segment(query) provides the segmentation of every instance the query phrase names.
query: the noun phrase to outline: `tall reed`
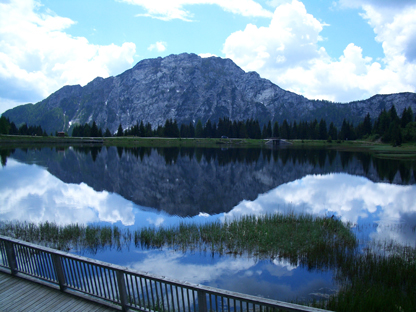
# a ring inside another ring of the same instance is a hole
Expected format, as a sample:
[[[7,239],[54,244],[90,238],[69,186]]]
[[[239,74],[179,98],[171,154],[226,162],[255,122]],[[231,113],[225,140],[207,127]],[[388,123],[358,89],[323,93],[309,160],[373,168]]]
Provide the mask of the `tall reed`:
[[[334,265],[336,261],[335,251],[352,250],[356,247],[355,237],[350,230],[349,226],[336,219],[290,214],[286,215],[278,214],[259,216],[245,216],[223,222],[218,221],[199,225],[185,223],[181,223],[177,226],[156,228],[152,227],[146,227],[135,231],[135,245],[144,248],[159,248],[166,247],[182,251],[191,250],[211,251],[212,253],[238,255],[244,254],[259,259],[287,258],[293,264],[299,264],[308,266],[308,268],[327,267]]]
[[[2,221],[0,224],[0,234],[38,244],[61,250],[66,250],[82,248],[95,254],[99,250],[105,248],[111,248],[115,247],[120,250],[124,246],[129,246],[132,240],[132,236],[129,229],[120,229],[115,226],[86,225],[82,224],[59,225],[53,222],[45,222],[37,224],[28,222],[10,221]]]
[[[334,296],[330,297],[327,302],[322,302],[316,306],[336,311],[416,311],[416,248],[394,244],[394,252],[381,253],[368,249],[363,253],[357,253],[340,262],[337,270],[336,277],[341,287],[338,293]]]

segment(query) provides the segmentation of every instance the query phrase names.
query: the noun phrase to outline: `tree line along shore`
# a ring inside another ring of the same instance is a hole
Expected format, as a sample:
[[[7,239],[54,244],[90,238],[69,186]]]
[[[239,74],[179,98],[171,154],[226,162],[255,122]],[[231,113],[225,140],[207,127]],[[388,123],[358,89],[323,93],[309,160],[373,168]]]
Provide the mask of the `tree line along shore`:
[[[376,141],[390,144],[394,146],[399,146],[403,143],[416,142],[416,124],[414,114],[411,107],[406,108],[399,117],[393,104],[389,111],[383,110],[373,122],[369,114],[356,126],[344,119],[339,130],[332,121],[328,126],[324,119],[311,121],[289,122],[285,120],[281,123],[268,121],[261,126],[258,120],[248,119],[244,121],[232,121],[228,118],[220,118],[218,123],[212,123],[209,119],[204,125],[201,121],[178,125],[177,120],[167,119],[164,125],[160,125],[155,128],[149,123],[138,122],[132,127],[123,130],[121,123],[114,134],[108,128],[104,131],[98,127],[95,121],[81,125],[77,124],[71,129],[70,134],[73,138],[90,137],[94,138],[127,137],[191,138],[221,138],[258,139],[277,138],[292,140],[305,140],[348,141],[361,140]],[[23,124],[18,127],[5,117],[0,117],[0,134],[11,135],[25,135],[41,137],[54,136],[69,136],[64,132],[56,132],[49,135],[39,126]]]

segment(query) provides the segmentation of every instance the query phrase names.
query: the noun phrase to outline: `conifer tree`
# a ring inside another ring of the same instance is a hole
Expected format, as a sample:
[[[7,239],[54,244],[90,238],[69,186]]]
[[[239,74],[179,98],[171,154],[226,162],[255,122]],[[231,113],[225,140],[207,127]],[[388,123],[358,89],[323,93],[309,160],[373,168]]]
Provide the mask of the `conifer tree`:
[[[269,138],[272,137],[272,127],[270,119],[267,126],[267,136],[265,137]]]
[[[371,134],[372,130],[372,125],[371,118],[369,113],[368,112],[365,118],[364,117],[363,126],[363,135],[367,135]]]
[[[197,125],[196,123],[195,133],[195,137],[198,138],[202,138],[203,136],[203,128],[201,120],[198,120]]]
[[[117,133],[117,137],[120,137],[124,135],[122,126],[121,125],[120,123],[118,129]]]
[[[326,123],[324,119],[321,119],[320,123],[319,124],[319,139],[322,140],[326,140],[328,137],[327,128]]]
[[[336,127],[335,127],[333,122],[331,122],[329,127],[328,134],[332,139],[336,140],[338,137],[338,132]]]
[[[279,125],[277,121],[276,121],[273,126],[273,137],[277,137],[275,138],[279,137]]]

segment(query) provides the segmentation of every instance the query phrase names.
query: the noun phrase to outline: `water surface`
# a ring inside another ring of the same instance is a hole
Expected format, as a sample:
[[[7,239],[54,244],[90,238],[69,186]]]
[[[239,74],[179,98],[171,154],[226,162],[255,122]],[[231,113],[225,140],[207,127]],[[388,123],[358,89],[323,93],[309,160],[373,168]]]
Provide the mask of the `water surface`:
[[[0,170],[0,220],[17,220],[37,223],[47,221],[63,224],[79,223],[88,224],[112,224],[133,230],[146,226],[167,226],[185,222],[208,222],[233,218],[248,214],[283,213],[305,213],[321,216],[335,217],[350,223],[361,243],[392,240],[403,245],[416,246],[415,163],[377,159],[368,154],[342,152],[314,149],[285,149],[281,150],[255,149],[140,148],[128,149],[118,148],[72,147],[60,148],[18,149],[1,153],[3,166]],[[334,292],[338,286],[333,282],[333,271],[309,270],[299,265],[293,265],[286,259],[262,261],[251,257],[212,254],[205,251],[180,252],[168,249],[150,250],[138,248],[132,244],[120,250],[107,248],[96,252],[75,249],[71,252],[167,277],[280,300],[299,300],[317,298]]]

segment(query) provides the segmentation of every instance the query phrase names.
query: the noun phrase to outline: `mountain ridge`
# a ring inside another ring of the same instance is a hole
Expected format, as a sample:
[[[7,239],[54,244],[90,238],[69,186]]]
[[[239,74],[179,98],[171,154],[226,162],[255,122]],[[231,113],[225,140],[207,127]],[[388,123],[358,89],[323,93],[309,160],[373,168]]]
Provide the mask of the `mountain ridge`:
[[[199,119],[204,123],[209,120],[215,122],[224,117],[234,120],[257,119],[261,124],[270,121],[308,121],[322,118],[337,125],[341,124],[344,118],[356,123],[362,120],[368,112],[372,118],[376,118],[382,109],[388,109],[394,104],[399,114],[409,106],[416,112],[416,94],[408,92],[384,95],[376,95],[366,100],[352,102],[344,104],[326,101],[310,100],[305,97],[283,89],[254,72],[245,72],[231,60],[217,57],[202,58],[194,54],[182,54],[143,60],[119,75],[106,78],[97,77],[83,87],[79,85],[65,86],[38,103],[22,105],[4,112],[3,115],[17,124],[41,125],[48,133],[62,130],[71,132],[73,125],[94,121],[103,129],[109,128],[111,132],[115,133],[119,125],[126,129],[141,121],[150,123],[154,128],[165,123],[167,119],[177,120],[178,124],[196,123]]]

